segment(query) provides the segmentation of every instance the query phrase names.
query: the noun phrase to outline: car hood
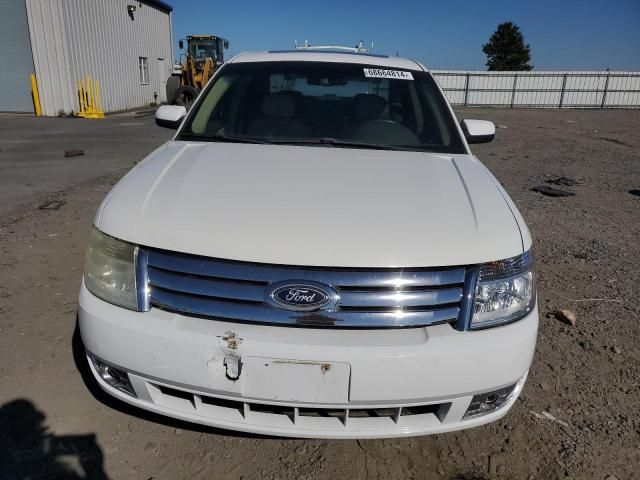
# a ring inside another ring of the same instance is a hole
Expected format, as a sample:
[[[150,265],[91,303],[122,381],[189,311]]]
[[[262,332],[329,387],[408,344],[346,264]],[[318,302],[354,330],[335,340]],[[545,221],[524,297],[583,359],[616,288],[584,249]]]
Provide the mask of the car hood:
[[[472,156],[327,147],[214,143],[191,143],[172,141],[154,152],[123,178],[106,198],[95,219],[96,226],[105,233],[140,245],[212,257],[275,264],[354,267],[419,267],[473,264],[519,255],[523,250],[522,236],[513,212],[498,187],[497,182],[484,166]]]

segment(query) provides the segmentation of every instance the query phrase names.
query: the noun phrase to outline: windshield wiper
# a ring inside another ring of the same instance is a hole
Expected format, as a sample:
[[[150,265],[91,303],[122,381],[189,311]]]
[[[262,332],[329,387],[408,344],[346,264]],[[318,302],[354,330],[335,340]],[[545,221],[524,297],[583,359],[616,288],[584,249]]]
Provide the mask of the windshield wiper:
[[[200,135],[184,133],[178,137],[178,140],[187,140],[207,142],[220,142],[237,143],[260,144],[266,144],[271,142],[261,139],[246,137],[239,137],[229,136],[222,134],[204,135]]]
[[[301,139],[283,140],[275,139],[269,140],[269,143],[279,144],[302,145],[323,145],[336,147],[357,148],[362,148],[380,150],[416,151],[421,149],[419,145],[414,147],[406,146],[390,145],[360,142],[346,141],[328,137],[325,137],[317,139]]]
[[[358,142],[337,139],[330,137],[325,137],[317,139],[290,139],[268,138],[243,137],[229,136],[221,134],[206,135],[208,136],[184,133],[180,135],[179,140],[189,140],[207,142],[222,142],[237,143],[260,144],[293,145],[314,145],[334,147],[357,148],[380,150],[403,151],[424,151],[421,145],[412,146],[392,145]]]

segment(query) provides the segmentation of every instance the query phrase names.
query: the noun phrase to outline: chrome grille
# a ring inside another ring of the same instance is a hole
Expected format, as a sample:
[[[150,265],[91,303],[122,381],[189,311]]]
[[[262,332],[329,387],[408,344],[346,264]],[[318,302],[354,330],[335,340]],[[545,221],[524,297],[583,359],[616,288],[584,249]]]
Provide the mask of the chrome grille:
[[[148,265],[139,268],[147,273],[140,286],[147,292],[149,306],[190,315],[242,322],[354,328],[415,327],[447,322],[459,322],[464,314],[465,278],[469,270],[464,267],[405,269],[368,269],[299,267],[231,261],[150,249],[138,257]],[[268,303],[266,297],[271,283],[295,281],[317,282],[329,286],[337,292],[339,299],[330,309],[307,312],[283,309]]]

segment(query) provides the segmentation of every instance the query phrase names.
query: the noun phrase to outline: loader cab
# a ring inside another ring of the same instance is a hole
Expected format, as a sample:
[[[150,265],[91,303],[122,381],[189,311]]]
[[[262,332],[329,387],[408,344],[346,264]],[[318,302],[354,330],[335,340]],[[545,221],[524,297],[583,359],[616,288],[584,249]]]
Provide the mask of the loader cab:
[[[166,85],[167,103],[179,105],[189,108],[198,94],[224,62],[224,50],[229,48],[229,43],[226,39],[211,35],[188,35],[186,39],[186,50],[185,46],[185,40],[179,40],[178,45],[181,51],[179,64],[174,66]]]
[[[207,58],[211,58],[215,64],[222,64],[224,61],[224,49],[228,48],[228,41],[219,37],[213,36],[187,36],[187,47],[189,56],[196,62],[204,62]]]

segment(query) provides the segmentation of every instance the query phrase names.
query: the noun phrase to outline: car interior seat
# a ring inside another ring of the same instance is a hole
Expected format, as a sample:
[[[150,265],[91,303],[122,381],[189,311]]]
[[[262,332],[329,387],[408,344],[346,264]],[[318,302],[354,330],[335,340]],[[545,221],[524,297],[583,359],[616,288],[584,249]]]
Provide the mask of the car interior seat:
[[[246,133],[251,136],[264,137],[270,137],[307,138],[309,133],[303,121],[298,118],[298,115],[295,97],[288,92],[284,91],[269,94],[264,97],[261,103],[260,114],[248,124]]]

